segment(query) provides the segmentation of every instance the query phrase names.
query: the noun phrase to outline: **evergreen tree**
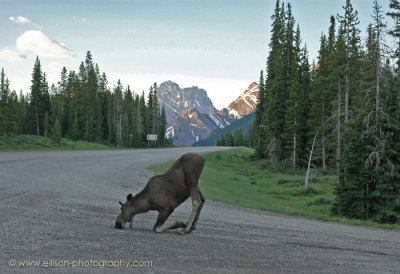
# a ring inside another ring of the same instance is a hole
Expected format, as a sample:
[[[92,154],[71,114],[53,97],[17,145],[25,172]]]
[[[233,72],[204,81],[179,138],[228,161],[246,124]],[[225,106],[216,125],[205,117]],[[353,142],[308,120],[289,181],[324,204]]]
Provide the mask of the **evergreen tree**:
[[[8,133],[9,123],[10,119],[9,114],[9,92],[10,94],[9,82],[5,75],[4,69],[2,68],[0,76],[0,134],[3,135],[7,135]]]
[[[349,129],[348,125],[350,118],[350,110],[354,97],[357,95],[360,78],[360,69],[361,55],[360,36],[359,38],[360,31],[357,27],[359,23],[358,16],[358,11],[354,10],[350,0],[346,0],[346,5],[343,7],[344,11],[344,15],[336,15],[340,24],[340,32],[343,38],[345,54],[344,79],[344,113],[345,133],[347,134]],[[346,148],[348,143],[345,137],[344,147]]]
[[[44,118],[46,112],[49,113],[51,109],[48,88],[48,86],[45,75],[42,71],[40,61],[37,56],[35,63],[32,75],[32,80],[31,91],[29,101],[29,106],[27,112],[26,126],[29,134],[43,135],[44,131]]]
[[[257,158],[265,158],[265,151],[267,147],[267,142],[266,144],[267,139],[265,127],[267,127],[263,124],[265,121],[265,117],[266,113],[265,109],[267,97],[266,98],[265,82],[264,77],[262,69],[260,73],[259,88],[259,92],[258,99],[255,112],[255,119],[254,126],[256,131],[257,139],[256,137],[255,152]]]
[[[267,62],[267,77],[265,87],[267,101],[266,99],[264,108],[265,114],[262,123],[265,127],[263,129],[266,139],[266,147],[259,147],[258,155],[265,157],[269,157],[272,162],[275,163],[281,158],[282,146],[282,135],[285,125],[285,108],[286,104],[285,100],[286,96],[285,76],[283,54],[284,47],[283,46],[285,25],[284,18],[284,9],[280,7],[279,0],[277,0],[276,5],[275,12],[272,18],[273,22],[272,27],[271,41],[269,45],[270,51]]]

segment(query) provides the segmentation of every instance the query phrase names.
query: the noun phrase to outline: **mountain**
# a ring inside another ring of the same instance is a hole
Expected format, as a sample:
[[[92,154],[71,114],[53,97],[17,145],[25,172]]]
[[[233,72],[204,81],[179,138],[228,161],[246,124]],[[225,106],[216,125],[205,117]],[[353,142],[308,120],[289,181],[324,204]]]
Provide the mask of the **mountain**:
[[[255,112],[253,112],[247,116],[243,116],[242,118],[235,121],[230,125],[226,127],[217,129],[212,132],[207,138],[202,139],[195,143],[194,144],[193,146],[215,146],[218,138],[222,137],[224,135],[228,132],[231,131],[232,133],[236,130],[242,129],[244,134],[246,134],[249,129],[255,118]]]
[[[209,136],[215,129],[227,127],[237,119],[232,116],[222,116],[218,114],[214,113],[202,113],[196,109],[187,109],[181,113],[172,120],[167,130],[166,136],[168,139],[172,139],[174,144],[178,146],[192,146],[196,142]]]
[[[188,109],[196,109],[200,113],[216,113],[218,110],[214,106],[212,102],[208,96],[206,91],[195,86],[188,88],[181,89],[178,84],[171,81],[166,81],[159,86],[157,95],[160,106],[164,105],[165,107],[168,125],[176,117]]]
[[[218,112],[221,115],[233,115],[239,117],[248,115],[253,112],[254,112],[257,104],[257,100],[259,91],[259,87],[257,83],[253,82],[249,86],[239,97],[228,106],[228,108],[224,108]]]
[[[253,113],[256,107],[259,87],[255,82],[251,83],[247,89],[234,101],[226,108],[224,108],[217,112],[211,101],[204,90],[196,87],[182,89],[175,83],[168,81],[161,84],[158,91],[158,95],[160,103],[165,105],[166,109],[168,126],[166,137],[172,140],[175,145],[180,146],[191,146],[195,143],[210,136],[214,130],[218,130],[216,134],[236,121]],[[241,123],[247,123],[248,117]],[[176,112],[183,109],[177,116]],[[250,122],[248,122],[247,129],[250,125]]]

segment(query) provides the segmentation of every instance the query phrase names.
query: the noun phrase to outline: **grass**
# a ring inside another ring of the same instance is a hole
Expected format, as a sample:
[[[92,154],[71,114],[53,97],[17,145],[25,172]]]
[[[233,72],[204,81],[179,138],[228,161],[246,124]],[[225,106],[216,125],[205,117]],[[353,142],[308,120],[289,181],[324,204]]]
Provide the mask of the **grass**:
[[[206,164],[202,174],[200,188],[206,198],[238,206],[281,213],[294,216],[301,216],[313,219],[351,224],[393,229],[400,229],[400,224],[380,224],[369,221],[352,220],[331,215],[331,210],[335,197],[333,193],[336,181],[335,176],[319,174],[315,175],[306,192],[304,188],[304,175],[305,171],[288,168],[289,163],[284,163],[278,166],[272,166],[266,161],[251,161],[252,150],[247,148],[238,148],[226,151],[209,153],[205,154]],[[149,168],[156,173],[163,173],[172,163],[172,161]]]
[[[64,138],[58,143],[55,142],[48,138],[40,136],[28,135],[17,135],[13,136],[0,136],[0,151],[23,151],[46,150],[103,150],[116,149],[110,146],[97,143],[93,143],[82,141],[74,141]]]

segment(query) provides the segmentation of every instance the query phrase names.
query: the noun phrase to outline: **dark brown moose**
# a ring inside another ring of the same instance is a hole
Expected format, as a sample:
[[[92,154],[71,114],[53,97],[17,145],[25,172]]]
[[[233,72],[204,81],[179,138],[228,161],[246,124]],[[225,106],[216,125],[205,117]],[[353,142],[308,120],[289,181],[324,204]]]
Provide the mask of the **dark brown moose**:
[[[150,210],[155,210],[159,212],[157,220],[152,231],[159,233],[170,229],[183,228],[180,233],[189,233],[196,229],[199,216],[205,200],[198,186],[199,180],[205,161],[204,157],[195,153],[187,153],[180,157],[164,174],[155,176],[150,179],[143,190],[136,195],[129,194],[125,203],[119,202],[122,206],[120,215],[118,216],[115,224],[115,228],[123,229],[126,222],[130,222],[130,227],[132,227],[133,217],[137,214],[144,213]],[[179,222],[163,227],[162,226],[175,209],[177,207],[186,200],[190,196],[192,200],[192,211],[187,223]]]

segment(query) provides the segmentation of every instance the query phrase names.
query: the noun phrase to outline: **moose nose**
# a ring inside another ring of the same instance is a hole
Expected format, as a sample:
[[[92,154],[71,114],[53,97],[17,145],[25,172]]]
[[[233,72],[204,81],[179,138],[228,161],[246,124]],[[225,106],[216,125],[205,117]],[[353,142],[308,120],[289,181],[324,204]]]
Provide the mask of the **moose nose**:
[[[115,226],[116,229],[123,229],[123,223],[121,222],[116,221]]]

